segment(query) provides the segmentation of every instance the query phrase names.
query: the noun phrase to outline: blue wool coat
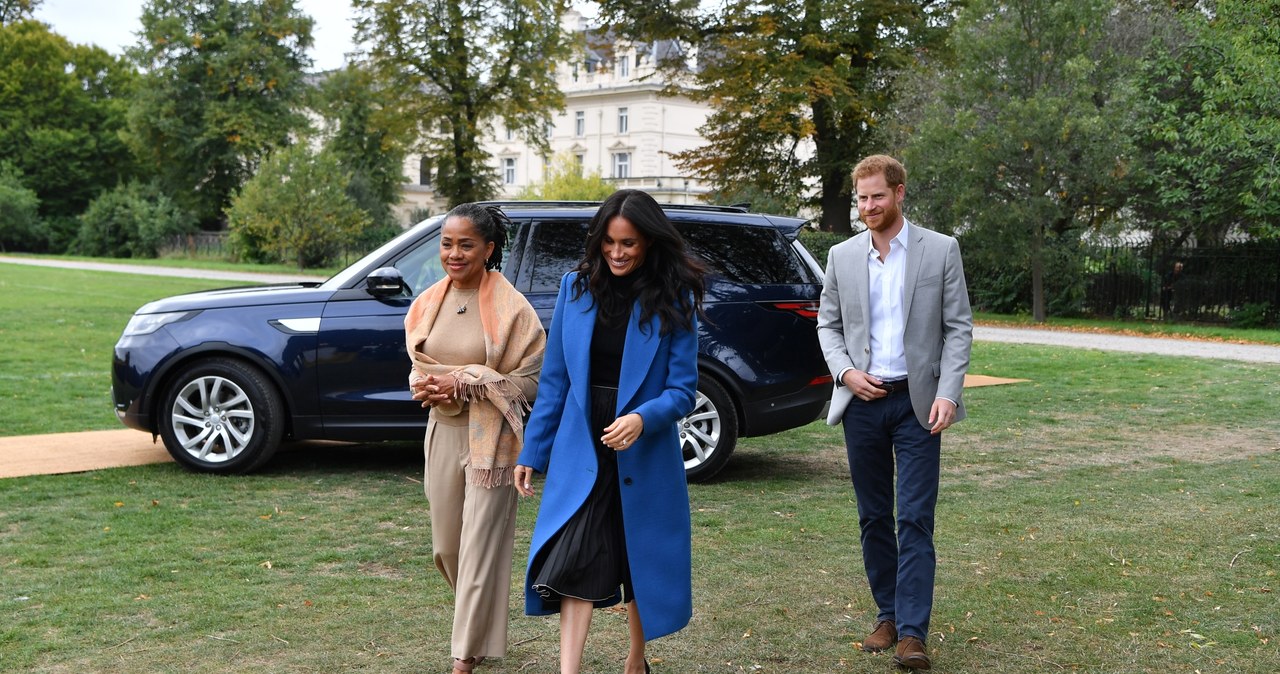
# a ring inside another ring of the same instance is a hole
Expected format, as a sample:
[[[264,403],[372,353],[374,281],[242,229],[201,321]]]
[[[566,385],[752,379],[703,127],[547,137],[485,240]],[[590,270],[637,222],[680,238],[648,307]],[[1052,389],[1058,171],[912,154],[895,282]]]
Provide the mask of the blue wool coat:
[[[639,413],[644,423],[643,434],[627,449],[617,453],[626,545],[638,611],[646,641],[678,631],[688,623],[692,615],[690,518],[688,494],[676,422],[693,409],[697,379],[697,325],[660,336],[656,317],[641,326],[638,302],[633,308],[627,331],[620,374],[617,414]],[[598,465],[592,444],[603,432],[590,427],[590,347],[597,312],[589,293],[572,301],[572,283],[577,274],[571,271],[562,281],[550,328],[537,399],[525,431],[525,444],[517,462],[547,476],[530,547],[530,563],[585,501],[595,480]],[[558,605],[546,603],[531,587],[532,578],[525,574],[526,614],[545,615],[557,612]]]

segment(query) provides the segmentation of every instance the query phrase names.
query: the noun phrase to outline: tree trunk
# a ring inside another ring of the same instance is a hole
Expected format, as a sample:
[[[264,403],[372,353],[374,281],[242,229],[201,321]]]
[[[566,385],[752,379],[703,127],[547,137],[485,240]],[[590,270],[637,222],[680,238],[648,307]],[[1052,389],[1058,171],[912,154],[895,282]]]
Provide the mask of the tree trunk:
[[[851,216],[852,196],[847,187],[848,174],[836,154],[841,150],[840,133],[829,100],[820,98],[813,101],[811,108],[813,116],[815,153],[820,173],[821,189],[820,201],[821,211],[820,228],[824,231],[848,234],[852,233]]]
[[[1033,230],[1030,252],[1030,259],[1032,275],[1032,308],[1033,320],[1038,323],[1044,323],[1047,317],[1044,290],[1044,262],[1043,258],[1044,234],[1044,226],[1036,225]]]
[[[821,204],[822,212],[820,228],[824,231],[848,234],[852,234],[852,193],[843,187],[847,177],[840,170],[827,170],[822,177],[822,189]]]

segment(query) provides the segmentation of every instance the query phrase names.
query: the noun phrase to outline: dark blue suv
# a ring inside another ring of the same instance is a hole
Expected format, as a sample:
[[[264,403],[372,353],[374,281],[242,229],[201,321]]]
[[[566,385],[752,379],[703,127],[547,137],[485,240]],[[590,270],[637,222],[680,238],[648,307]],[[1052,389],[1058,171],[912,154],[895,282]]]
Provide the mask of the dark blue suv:
[[[415,295],[443,277],[438,251],[441,216],[411,228],[323,283],[226,289],[182,295],[151,302],[136,312],[114,349],[113,397],[117,414],[127,426],[160,435],[173,458],[191,470],[242,474],[265,463],[285,438],[361,441],[421,439],[428,413],[408,395],[407,380],[410,364],[404,344],[403,317]],[[804,221],[725,207],[670,205],[663,208],[711,270],[700,337],[698,394],[695,410],[680,423],[689,480],[707,480],[725,465],[739,437],[767,434],[807,424],[818,417],[829,396],[831,381],[817,342],[815,326],[822,276],[819,266],[795,238]],[[586,226],[598,204],[501,202],[514,224],[502,272],[526,295],[546,324],[550,320],[560,277],[582,257]]]

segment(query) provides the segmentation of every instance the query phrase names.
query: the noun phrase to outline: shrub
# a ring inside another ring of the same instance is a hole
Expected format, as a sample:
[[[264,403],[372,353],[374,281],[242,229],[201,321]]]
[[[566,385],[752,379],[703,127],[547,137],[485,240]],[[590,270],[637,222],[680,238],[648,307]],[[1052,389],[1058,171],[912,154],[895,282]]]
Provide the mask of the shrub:
[[[577,200],[592,201],[600,201],[606,198],[616,190],[615,186],[602,178],[598,170],[584,174],[582,167],[573,156],[567,153],[560,153],[555,156],[548,167],[542,182],[528,185],[518,193],[517,198],[523,200],[569,201]]]
[[[1270,319],[1271,309],[1270,304],[1266,302],[1248,303],[1231,312],[1229,319],[1233,327],[1250,329],[1268,327],[1271,323]]]
[[[71,248],[72,252],[93,256],[149,258],[157,257],[160,248],[175,236],[192,232],[195,228],[189,217],[154,184],[144,184],[135,181],[112,189],[96,197],[79,219],[80,224],[77,237]]]
[[[802,244],[808,249],[815,259],[825,270],[829,249],[850,237],[846,235],[838,233],[802,229],[798,237]]]
[[[413,207],[408,213],[406,217],[406,225],[410,227],[416,225],[429,218],[433,215],[432,209],[428,207]]]
[[[0,252],[37,250],[43,247],[43,239],[38,211],[40,202],[36,193],[23,184],[19,170],[10,163],[0,163]]]

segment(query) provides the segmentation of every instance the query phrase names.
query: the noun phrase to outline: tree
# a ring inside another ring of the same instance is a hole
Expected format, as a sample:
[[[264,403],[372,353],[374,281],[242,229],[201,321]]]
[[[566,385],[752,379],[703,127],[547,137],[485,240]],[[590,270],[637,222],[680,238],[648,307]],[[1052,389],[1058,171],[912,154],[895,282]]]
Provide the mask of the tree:
[[[1219,0],[1211,16],[1193,7],[1182,14],[1180,28],[1161,39],[1159,50],[1144,63],[1138,78],[1142,99],[1140,113],[1134,116],[1132,128],[1140,149],[1135,154],[1133,193],[1129,206],[1142,225],[1174,249],[1193,236],[1199,244],[1219,244],[1227,234],[1239,228],[1256,236],[1280,236],[1280,105],[1275,74],[1280,71],[1280,23],[1256,20],[1260,16],[1280,17],[1280,0]]]
[[[132,67],[98,47],[74,45],[38,21],[22,20],[0,27],[0,161],[9,161],[21,172],[23,182],[39,196],[42,219],[50,229],[40,238],[42,245],[61,251],[75,234],[75,219],[98,193],[133,175],[134,165],[128,149],[119,136],[125,124],[125,107],[135,76]]]
[[[13,250],[31,250],[40,247],[38,241],[41,235],[39,215],[38,213],[39,199],[35,192],[27,188],[23,183],[18,169],[8,162],[0,162],[0,252],[7,252]]]
[[[43,3],[43,0],[0,0],[0,26],[7,26],[20,20],[33,18],[35,10]]]
[[[293,262],[300,269],[324,265],[357,240],[363,230],[370,226],[372,220],[345,194],[351,175],[342,169],[333,153],[323,152],[313,155],[305,145],[297,145],[278,152],[268,159],[234,199],[227,213],[233,246],[248,259],[265,262]]]
[[[413,121],[399,114],[386,89],[374,81],[371,71],[363,64],[352,63],[343,69],[327,73],[318,88],[314,108],[326,119],[324,146],[332,153],[342,168],[353,174],[347,194],[381,226],[395,226],[391,207],[400,201],[407,144],[414,133]]]
[[[130,141],[138,156],[154,166],[161,186],[205,228],[218,228],[231,197],[271,152],[290,144],[291,135],[306,127],[303,109],[306,87],[302,70],[311,63],[304,53],[311,44],[312,20],[301,13],[290,0],[152,0],[144,7],[139,44],[128,52],[146,71],[129,112]]]
[[[598,169],[584,174],[582,166],[572,154],[565,152],[556,155],[552,160],[541,182],[528,185],[518,193],[517,199],[528,200],[563,201],[602,201],[617,190],[614,185],[602,178]]]
[[[903,152],[910,175],[907,200],[910,218],[936,230],[964,232],[965,241],[981,241],[987,255],[980,265],[966,250],[969,265],[991,275],[1001,268],[1030,271],[1031,310],[1036,321],[1046,320],[1045,277],[1054,252],[1070,245],[1081,229],[1107,221],[1123,201],[1123,180],[1131,147],[1123,130],[1129,112],[1125,71],[1132,61],[1114,48],[1108,20],[1121,24],[1127,18],[1108,0],[975,0],[961,15],[953,31],[956,65],[919,73],[909,86],[914,95],[901,101],[903,124],[897,131],[905,146]]]
[[[555,79],[555,65],[569,55],[568,40],[558,21],[568,5],[564,0],[352,0],[359,13],[356,38],[369,46],[369,55],[380,83],[396,91],[401,112],[420,121],[424,152],[437,164],[436,190],[452,205],[489,198],[495,193],[498,175],[481,143],[496,121],[519,133],[534,146],[546,149],[545,131],[552,112],[564,104]]]
[[[872,150],[872,134],[890,108],[896,75],[923,54],[936,54],[942,49],[955,0],[790,0],[768,3],[739,0],[725,1],[717,12],[699,13],[697,0],[654,3],[641,0],[600,0],[602,20],[613,30],[636,42],[671,38],[697,50],[697,67],[689,68],[690,51],[679,53],[662,64],[676,86],[689,84],[688,96],[711,104],[713,112],[700,130],[710,146],[676,155],[681,166],[707,179],[720,190],[777,195],[800,195],[816,185],[823,230],[850,233],[852,205],[850,176],[853,165]]]

